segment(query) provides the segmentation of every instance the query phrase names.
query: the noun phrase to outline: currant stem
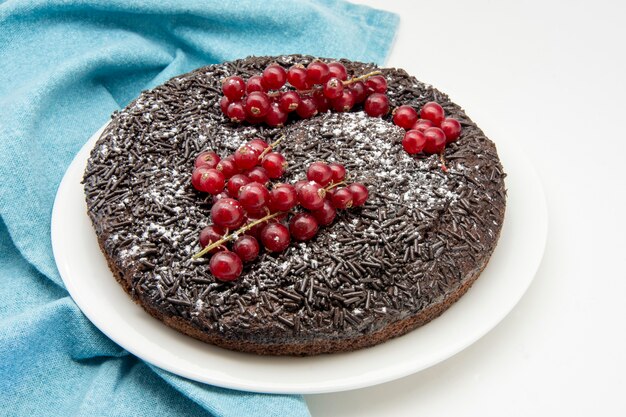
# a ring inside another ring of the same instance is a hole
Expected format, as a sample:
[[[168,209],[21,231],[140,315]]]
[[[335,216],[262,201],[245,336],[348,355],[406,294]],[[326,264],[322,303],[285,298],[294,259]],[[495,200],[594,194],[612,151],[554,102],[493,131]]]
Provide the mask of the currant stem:
[[[346,184],[346,181],[342,181],[335,183],[331,183],[330,185],[323,189],[326,191],[328,191],[340,185],[342,185]]]
[[[192,259],[197,259],[203,256],[208,253],[212,250],[235,238],[249,230],[257,225],[272,219],[281,215],[286,212],[277,212],[275,213],[266,215],[262,218],[249,223],[230,234],[226,234],[223,238],[217,241],[212,243],[199,252],[192,256]]]
[[[439,154],[439,158],[441,163],[441,168],[443,172],[448,172],[448,168],[447,168],[445,159],[444,155],[444,151],[443,151]]]
[[[382,71],[376,70],[358,77],[355,77],[345,81],[342,81],[343,85],[346,86],[350,85],[359,81],[362,81],[372,76],[377,75],[382,75]],[[310,94],[316,91],[320,91],[323,89],[320,87],[316,87],[308,90],[296,90],[300,94]],[[279,91],[278,94],[268,93],[269,96],[276,96],[281,95]]]
[[[259,156],[258,159],[261,160],[262,160],[265,155],[270,152],[286,137],[285,135],[281,135],[276,141],[271,144],[266,148],[265,148]]]
[[[382,71],[376,70],[358,77],[355,77],[345,81],[343,81],[343,86],[349,85],[355,83],[359,81],[362,81],[372,76],[377,75],[382,75]]]

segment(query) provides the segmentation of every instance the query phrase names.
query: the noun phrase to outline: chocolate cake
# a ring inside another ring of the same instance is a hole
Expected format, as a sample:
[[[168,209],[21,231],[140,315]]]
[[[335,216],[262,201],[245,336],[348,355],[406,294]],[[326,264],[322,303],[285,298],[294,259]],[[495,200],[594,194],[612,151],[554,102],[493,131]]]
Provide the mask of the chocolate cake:
[[[353,350],[378,344],[416,328],[439,316],[470,288],[486,265],[497,243],[503,220],[506,198],[503,170],[494,145],[450,98],[399,69],[380,69],[388,82],[390,108],[405,104],[420,108],[425,102],[436,101],[463,126],[462,136],[445,148],[446,172],[438,155],[408,155],[401,146],[404,130],[391,123],[391,114],[383,118],[368,117],[358,105],[351,113],[325,113],[306,120],[294,120],[279,128],[231,123],[220,112],[220,80],[235,74],[247,77],[258,74],[272,61],[287,68],[295,63],[309,64],[313,57],[295,55],[275,57],[254,57],[197,69],[144,93],[120,112],[116,112],[92,151],[83,180],[89,213],[103,253],[113,274],[128,294],[151,315],[189,336],[229,349],[271,355],[308,355]],[[246,265],[240,278],[225,283],[210,275],[207,258],[191,259],[199,249],[198,232],[210,223],[211,197],[195,191],[189,182],[197,153],[211,149],[222,155],[233,153],[243,142],[259,137],[270,143],[283,134],[280,150],[290,163],[281,181],[293,183],[304,178],[306,166],[315,161],[342,162],[353,179],[367,185],[370,194],[365,206],[339,212],[335,221],[307,242],[293,242],[283,253],[262,252],[257,260]],[[342,60],[350,75],[360,75],[377,68],[373,65]]]

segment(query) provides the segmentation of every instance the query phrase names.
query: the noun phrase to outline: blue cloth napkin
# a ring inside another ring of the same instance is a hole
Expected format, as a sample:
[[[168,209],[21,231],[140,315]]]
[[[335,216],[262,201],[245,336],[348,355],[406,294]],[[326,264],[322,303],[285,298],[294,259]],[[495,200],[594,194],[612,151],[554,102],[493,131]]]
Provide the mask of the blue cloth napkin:
[[[302,397],[247,393],[205,385],[181,378],[138,360],[101,334],[82,314],[66,292],[53,260],[50,238],[51,210],[56,190],[66,168],[87,138],[107,120],[112,112],[124,106],[143,90],[202,65],[253,55],[302,53],[384,63],[399,19],[392,14],[336,0],[305,1],[197,0],[182,2],[155,0],[45,0],[25,1],[17,0],[0,3],[0,415],[15,416],[208,416],[307,416],[308,411]]]

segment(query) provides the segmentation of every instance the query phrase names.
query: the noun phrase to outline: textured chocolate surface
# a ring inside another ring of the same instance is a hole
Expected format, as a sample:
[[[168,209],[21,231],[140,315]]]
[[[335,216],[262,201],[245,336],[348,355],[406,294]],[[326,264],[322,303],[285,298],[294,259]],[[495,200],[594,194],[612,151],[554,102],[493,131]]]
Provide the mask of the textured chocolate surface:
[[[405,103],[418,107],[430,100],[441,103],[447,114],[462,121],[463,136],[445,150],[449,172],[443,173],[437,156],[410,157],[399,144],[405,132],[386,119],[371,118],[359,111],[341,114],[327,113],[308,120],[291,122],[284,128],[236,125],[226,121],[219,108],[220,80],[228,75],[256,75],[273,60],[287,66],[297,62],[307,64],[311,57],[291,56],[274,58],[253,58],[202,68],[174,79],[142,95],[122,111],[116,114],[92,151],[84,180],[89,213],[112,270],[131,296],[162,321],[190,335],[228,348],[271,354],[307,354],[344,350],[375,344],[405,332],[437,316],[465,291],[487,263],[499,236],[505,208],[504,174],[493,145],[467,116],[443,94],[396,69],[382,69],[388,81],[391,108]],[[306,243],[294,243],[282,254],[263,253],[258,260],[246,266],[240,279],[229,284],[216,281],[208,271],[208,260],[191,261],[191,255],[199,250],[198,232],[210,222],[210,199],[192,189],[190,179],[195,155],[204,150],[213,149],[223,157],[234,152],[241,143],[258,136],[269,142],[285,133],[286,137],[279,148],[291,164],[281,181],[293,183],[304,178],[307,165],[318,160],[342,162],[347,168],[351,180],[365,183],[371,192],[366,207],[342,211],[332,225],[322,228],[316,238]],[[344,61],[349,73],[359,75],[372,70],[374,66]]]

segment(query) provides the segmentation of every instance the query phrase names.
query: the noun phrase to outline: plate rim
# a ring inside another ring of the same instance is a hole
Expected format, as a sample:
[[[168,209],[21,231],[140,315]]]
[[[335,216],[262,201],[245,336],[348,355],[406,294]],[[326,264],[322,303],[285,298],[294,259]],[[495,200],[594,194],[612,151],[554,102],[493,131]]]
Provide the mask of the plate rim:
[[[261,385],[257,383],[236,378],[200,374],[192,369],[180,369],[170,363],[165,359],[139,349],[136,345],[114,333],[102,319],[87,306],[83,305],[84,299],[66,267],[64,248],[60,243],[60,230],[64,198],[76,185],[75,171],[79,172],[78,181],[82,194],[82,176],[88,157],[95,143],[109,123],[108,121],[85,142],[68,167],[58,187],[52,211],[51,224],[51,236],[54,258],[65,286],[74,301],[89,320],[108,337],[127,351],[153,365],[167,371],[202,383],[206,383],[226,388],[264,393],[289,394],[315,394],[337,392],[367,387],[395,380],[428,368],[453,356],[466,348],[487,334],[511,312],[530,286],[541,263],[547,242],[548,224],[548,215],[546,199],[540,179],[531,162],[513,143],[497,144],[498,153],[502,161],[502,148],[506,156],[514,151],[525,166],[525,179],[538,199],[535,203],[535,214],[539,214],[538,219],[541,236],[535,237],[540,243],[535,249],[530,275],[527,279],[524,287],[519,289],[516,297],[512,298],[509,306],[502,311],[461,343],[442,350],[428,360],[412,366],[398,363],[390,367],[369,372],[366,378],[361,374],[338,379],[329,384],[321,382],[301,383],[294,386],[293,382],[272,383],[268,381]],[[510,209],[507,197],[507,208],[502,231],[505,230]],[[295,361],[311,359],[317,357],[299,358],[286,357]],[[129,303],[135,304],[128,295],[124,292],[125,297]],[[253,355],[261,361],[269,357]],[[492,263],[497,250],[497,246],[488,265]],[[430,322],[434,323],[444,318],[446,314]],[[368,351],[376,347],[360,350],[353,353]],[[510,181],[510,172],[505,168],[509,176],[505,183]],[[252,355],[244,353],[236,352],[237,355]],[[353,352],[332,355],[349,355]],[[91,226],[90,233],[96,234]],[[503,160],[503,167],[508,165]],[[144,314],[149,314],[139,307]],[[163,323],[158,323],[168,329]]]

